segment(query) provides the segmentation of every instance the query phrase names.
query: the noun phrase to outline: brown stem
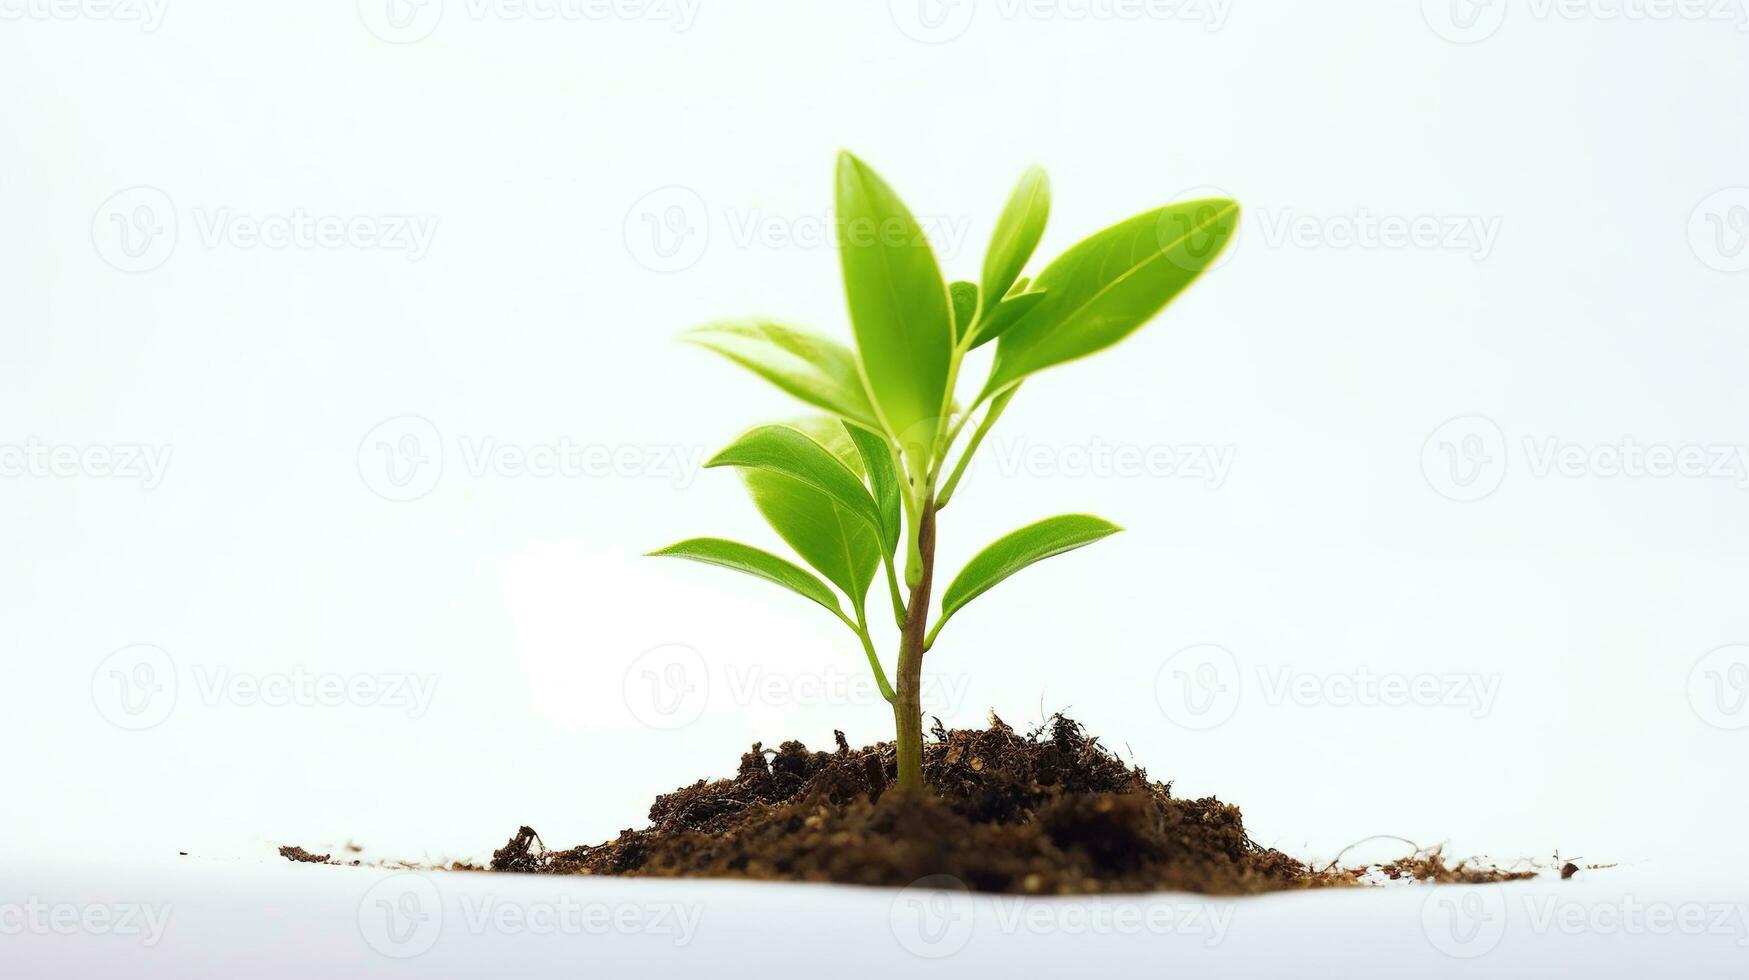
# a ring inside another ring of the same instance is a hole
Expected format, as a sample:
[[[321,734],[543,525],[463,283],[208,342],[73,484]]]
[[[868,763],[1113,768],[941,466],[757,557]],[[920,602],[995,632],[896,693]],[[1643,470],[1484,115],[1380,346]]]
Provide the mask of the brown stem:
[[[898,785],[903,789],[921,790],[923,786],[922,767],[921,667],[923,658],[931,593],[935,538],[935,502],[931,496],[921,509],[918,537],[922,574],[916,586],[911,590],[901,642],[896,679],[894,710],[897,740]]]

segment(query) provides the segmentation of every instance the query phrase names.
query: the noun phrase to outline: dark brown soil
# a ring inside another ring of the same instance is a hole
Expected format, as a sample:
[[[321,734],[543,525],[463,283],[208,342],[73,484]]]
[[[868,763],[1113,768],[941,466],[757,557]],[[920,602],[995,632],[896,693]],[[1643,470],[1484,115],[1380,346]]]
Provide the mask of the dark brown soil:
[[[1314,868],[1249,839],[1238,808],[1213,798],[1181,799],[1108,751],[1073,722],[1058,715],[1036,732],[1021,735],[995,717],[987,730],[935,730],[925,746],[924,771],[931,793],[911,796],[898,790],[891,742],[853,751],[839,732],[836,752],[810,752],[800,742],[785,742],[774,752],[755,744],[731,780],[702,781],[657,798],[648,813],[653,825],[602,844],[551,852],[527,826],[494,854],[491,870],[540,873],[745,878],[905,887],[929,876],[948,875],[977,891],[1052,894],[1180,890],[1228,894],[1353,884],[1365,869]],[[1447,878],[1455,873],[1432,851],[1390,865],[1394,877]],[[1461,874],[1509,874],[1460,866]]]

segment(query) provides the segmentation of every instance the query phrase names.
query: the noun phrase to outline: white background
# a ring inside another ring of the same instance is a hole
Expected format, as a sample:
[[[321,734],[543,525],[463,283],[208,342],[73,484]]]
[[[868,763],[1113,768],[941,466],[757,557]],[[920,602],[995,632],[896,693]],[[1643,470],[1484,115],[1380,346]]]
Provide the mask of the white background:
[[[1233,257],[1125,346],[1037,378],[1016,401],[941,526],[943,575],[1000,533],[1058,511],[1099,513],[1129,532],[1016,577],[960,615],[927,661],[950,726],[1065,710],[1179,792],[1239,802],[1256,839],[1313,858],[1379,832],[1507,859],[1561,853],[1652,868],[1741,858],[1749,660],[1749,626],[1748,441],[1749,40],[1734,2],[1723,19],[1480,3],[1468,30],[1441,3],[1252,1],[1182,6],[767,2],[633,5],[609,16],[557,17],[454,0],[396,27],[375,4],[170,1],[165,9],[0,0],[0,483],[0,731],[7,749],[0,847],[13,854],[223,858],[356,840],[385,855],[481,858],[524,822],[557,846],[601,840],[642,821],[653,794],[732,770],[751,741],[890,738],[891,713],[864,688],[813,690],[863,677],[855,639],[803,600],[724,572],[637,557],[679,538],[712,533],[777,548],[731,474],[695,466],[744,427],[801,410],[752,376],[672,337],[718,316],[759,313],[848,338],[829,215],[833,153],[848,146],[887,176],[931,227],[949,275],[974,279],[995,213],[1025,164],[1049,168],[1056,202],[1040,259],[1133,212],[1214,187],[1247,207]],[[264,704],[244,687],[295,676],[436,683],[426,710],[359,692],[333,703]],[[534,474],[476,459],[480,446],[630,454],[615,473]],[[1610,455],[1629,443],[1726,459],[1726,475],[1631,476]],[[1230,458],[1224,477],[1083,465],[1098,447]],[[1431,703],[1352,704],[1344,684],[1362,675],[1438,685]],[[691,690],[677,714],[654,713],[643,673],[675,664]],[[347,222],[349,241],[254,241],[294,219]],[[137,447],[170,457],[161,474],[118,473],[100,457]],[[1436,241],[1380,241],[1378,221],[1433,221]],[[1181,672],[1217,681],[1208,711],[1185,712]],[[1579,454],[1571,468],[1541,466],[1550,440]],[[408,217],[430,237],[418,252],[397,234]],[[1281,697],[1282,670],[1315,688]]]

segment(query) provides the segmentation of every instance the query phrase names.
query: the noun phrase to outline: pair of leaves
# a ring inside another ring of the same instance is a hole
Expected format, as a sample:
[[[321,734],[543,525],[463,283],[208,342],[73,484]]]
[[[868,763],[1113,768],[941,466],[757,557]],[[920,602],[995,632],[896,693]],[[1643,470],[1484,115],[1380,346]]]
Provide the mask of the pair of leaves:
[[[1040,370],[1102,350],[1118,342],[1152,318],[1214,262],[1232,239],[1240,207],[1231,200],[1213,199],[1174,204],[1138,215],[1085,239],[1048,265],[1031,285],[1046,296],[1003,332],[985,394],[995,393]]]
[[[809,564],[850,598],[859,611],[885,554],[890,557],[899,533],[899,487],[890,447],[883,436],[836,419],[816,418],[789,425],[764,425],[747,432],[709,462],[708,467],[733,466],[741,470],[753,500],[772,527]],[[751,573],[814,600],[844,618],[835,597],[820,579],[782,558],[756,548],[712,537],[681,542],[651,554],[687,558]],[[866,472],[874,493],[862,482]]]

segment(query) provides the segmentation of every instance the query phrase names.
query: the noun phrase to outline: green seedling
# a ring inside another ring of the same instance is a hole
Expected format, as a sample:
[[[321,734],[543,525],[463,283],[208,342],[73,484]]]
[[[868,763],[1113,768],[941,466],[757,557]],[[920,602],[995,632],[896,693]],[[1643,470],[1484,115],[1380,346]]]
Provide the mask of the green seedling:
[[[930,244],[894,190],[860,159],[843,152],[836,169],[837,236],[855,348],[773,322],[745,318],[712,324],[686,335],[694,343],[724,355],[825,414],[799,422],[761,425],[744,434],[707,464],[739,468],[757,509],[813,572],[767,551],[723,539],[699,537],[653,552],[731,568],[778,584],[821,605],[857,636],[882,693],[894,708],[899,786],[922,788],[921,667],[945,624],[973,599],[1032,563],[1088,545],[1120,529],[1086,514],[1052,517],[1015,531],[985,548],[948,584],[930,624],[938,516],[954,499],[969,462],[1025,381],[1036,373],[1110,347],[1154,317],[1219,257],[1237,226],[1239,205],[1223,198],[1171,204],[1131,218],[1081,241],[1029,280],[1021,276],[1044,231],[1052,195],[1041,169],[1028,169],[1002,211],[977,283],[945,281]],[[866,612],[868,593],[883,580],[899,632],[895,685],[887,679]],[[988,375],[963,409],[956,395],[968,354],[993,341],[996,346]]]

